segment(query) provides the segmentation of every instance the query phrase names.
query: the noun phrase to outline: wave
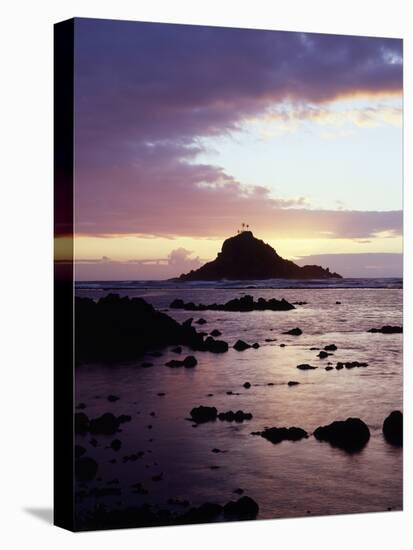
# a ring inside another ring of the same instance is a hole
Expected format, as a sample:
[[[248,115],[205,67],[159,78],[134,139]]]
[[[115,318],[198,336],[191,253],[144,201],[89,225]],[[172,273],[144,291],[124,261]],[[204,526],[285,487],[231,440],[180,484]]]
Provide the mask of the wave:
[[[232,280],[181,282],[172,280],[158,281],[151,280],[103,281],[76,281],[75,286],[76,290],[104,291],[129,290],[164,289],[240,289],[312,289],[316,288],[321,289],[344,289],[348,288],[379,289],[403,289],[403,278],[344,278],[342,279],[325,279],[303,280],[277,279],[255,280]]]

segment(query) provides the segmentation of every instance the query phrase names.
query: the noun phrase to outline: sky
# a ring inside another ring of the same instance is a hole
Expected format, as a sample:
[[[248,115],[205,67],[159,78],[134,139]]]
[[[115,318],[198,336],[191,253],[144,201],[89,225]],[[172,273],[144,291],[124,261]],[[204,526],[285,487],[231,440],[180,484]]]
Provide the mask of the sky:
[[[75,19],[75,254],[77,279],[161,279],[180,275],[215,257],[224,239],[235,234],[243,222],[249,224],[255,235],[272,245],[280,255],[302,264],[317,260],[348,276],[401,276],[402,228],[402,40],[391,39],[86,19]],[[60,250],[63,258],[66,235],[62,233]]]

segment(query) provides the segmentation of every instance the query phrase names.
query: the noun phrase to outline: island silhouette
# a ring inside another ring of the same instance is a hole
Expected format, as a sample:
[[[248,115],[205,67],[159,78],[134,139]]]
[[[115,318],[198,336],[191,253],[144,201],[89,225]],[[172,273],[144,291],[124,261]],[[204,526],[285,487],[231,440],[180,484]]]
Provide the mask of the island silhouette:
[[[274,248],[262,240],[256,238],[250,230],[243,230],[236,235],[225,240],[215,260],[208,262],[196,270],[192,270],[188,273],[180,275],[176,280],[183,281],[206,281],[226,279],[231,280],[270,279],[274,278],[297,279],[318,279],[343,278],[337,273],[330,272],[329,268],[324,268],[317,265],[306,265],[301,267],[289,260],[285,259],[278,255]]]

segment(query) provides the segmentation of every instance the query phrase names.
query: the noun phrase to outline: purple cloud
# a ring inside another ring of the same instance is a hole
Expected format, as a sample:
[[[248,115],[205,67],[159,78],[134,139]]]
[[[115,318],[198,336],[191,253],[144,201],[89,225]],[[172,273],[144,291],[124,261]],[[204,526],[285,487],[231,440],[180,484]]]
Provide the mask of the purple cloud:
[[[402,40],[142,23],[76,19],[75,152],[75,217],[76,231],[87,235],[134,233],[157,235],[199,235],[212,236],[232,234],[243,217],[259,228],[299,233],[309,228],[314,235],[329,231],[333,236],[367,237],[378,231],[401,231],[400,213],[358,213],[306,210],[304,199],[278,200],[269,196],[268,190],[259,185],[246,188],[218,166],[197,164],[193,159],[200,150],[198,137],[222,134],[235,129],[248,117],[264,113],[277,101],[289,100],[319,105],[340,96],[358,93],[400,92],[402,87]]]

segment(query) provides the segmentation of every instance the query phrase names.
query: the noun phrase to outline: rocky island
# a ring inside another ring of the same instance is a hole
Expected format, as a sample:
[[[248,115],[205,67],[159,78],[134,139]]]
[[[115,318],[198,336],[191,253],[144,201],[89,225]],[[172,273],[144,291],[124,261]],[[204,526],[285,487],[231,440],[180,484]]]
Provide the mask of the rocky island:
[[[251,231],[243,231],[238,234],[225,240],[215,260],[207,263],[196,270],[192,270],[186,274],[182,274],[177,280],[181,281],[214,280],[226,279],[231,280],[246,280],[279,278],[294,279],[314,279],[343,278],[338,274],[316,265],[308,265],[301,267],[289,260],[282,258],[270,245],[255,237]]]

